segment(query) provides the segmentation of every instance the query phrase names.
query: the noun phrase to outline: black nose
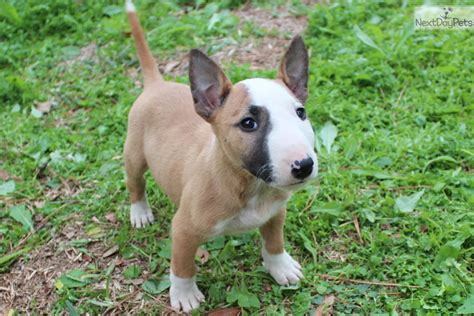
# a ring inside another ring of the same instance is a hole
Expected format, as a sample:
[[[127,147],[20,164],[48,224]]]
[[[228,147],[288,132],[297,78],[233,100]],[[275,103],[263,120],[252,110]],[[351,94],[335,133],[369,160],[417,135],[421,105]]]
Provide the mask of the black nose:
[[[302,180],[309,176],[312,172],[314,163],[312,159],[312,158],[309,157],[300,161],[295,161],[292,166],[292,170],[291,172],[294,177],[298,179]]]

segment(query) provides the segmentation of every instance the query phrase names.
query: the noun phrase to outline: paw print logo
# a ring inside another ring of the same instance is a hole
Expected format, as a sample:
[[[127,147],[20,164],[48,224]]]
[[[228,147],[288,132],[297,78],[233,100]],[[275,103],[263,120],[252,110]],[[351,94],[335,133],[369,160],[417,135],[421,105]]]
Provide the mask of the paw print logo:
[[[449,18],[448,16],[452,11],[453,13],[453,9],[449,7],[445,7],[447,8],[443,8],[444,15],[439,16],[444,19],[448,19]]]

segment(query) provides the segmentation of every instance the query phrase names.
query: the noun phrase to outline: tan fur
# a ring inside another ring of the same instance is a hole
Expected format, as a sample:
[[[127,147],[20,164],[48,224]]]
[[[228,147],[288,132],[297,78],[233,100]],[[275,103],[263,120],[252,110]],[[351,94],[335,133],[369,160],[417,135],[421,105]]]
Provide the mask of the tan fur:
[[[151,86],[154,82],[163,80],[156,63],[150,51],[147,43],[137,16],[136,12],[132,11],[127,13],[132,32],[135,39],[135,43],[142,68],[144,75],[145,86]]]
[[[172,256],[171,269],[176,276],[183,278],[191,278],[196,272],[194,259],[198,246],[212,236],[213,227],[220,221],[227,219],[237,214],[253,196],[261,194],[268,197],[268,201],[275,199],[287,199],[288,193],[275,189],[259,188],[254,177],[239,165],[237,157],[239,153],[231,150],[227,143],[240,143],[242,153],[252,148],[249,140],[242,139],[229,128],[245,111],[249,101],[247,91],[243,85],[229,86],[230,90],[225,106],[219,109],[211,119],[210,124],[196,114],[190,88],[182,84],[163,81],[160,75],[155,73],[155,65],[149,52],[136,15],[133,11],[129,16],[146,82],[144,91],[135,102],[129,114],[128,131],[124,152],[127,177],[127,186],[130,193],[131,204],[143,199],[145,190],[144,172],[149,168],[160,187],[178,207],[172,223]],[[268,252],[274,254],[283,252],[283,225],[285,210],[281,210],[279,214],[264,225],[261,230]]]
[[[289,78],[287,74],[285,65],[286,61],[286,56],[284,56],[278,68],[277,77],[278,81],[282,83],[285,88],[286,88],[285,82],[289,82],[290,79]]]
[[[281,254],[284,250],[284,239],[283,228],[286,215],[286,209],[284,208],[280,210],[279,214],[268,221],[267,223],[260,227],[260,232],[264,241],[264,245],[269,254]]]

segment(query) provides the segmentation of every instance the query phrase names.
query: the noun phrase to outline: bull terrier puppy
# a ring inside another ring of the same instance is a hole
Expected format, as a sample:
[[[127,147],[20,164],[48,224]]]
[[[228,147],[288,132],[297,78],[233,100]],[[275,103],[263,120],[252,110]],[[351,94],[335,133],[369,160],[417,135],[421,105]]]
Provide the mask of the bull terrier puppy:
[[[198,247],[212,237],[224,234],[233,234],[259,228],[263,241],[262,249],[263,265],[278,283],[283,285],[297,283],[303,276],[300,265],[285,251],[283,229],[286,212],[285,205],[291,193],[316,176],[318,162],[314,147],[314,133],[304,108],[307,96],[308,70],[308,55],[302,37],[296,36],[292,41],[280,64],[276,79],[253,78],[232,84],[218,65],[197,48],[190,51],[189,78],[190,86],[164,80],[149,49],[132,1],[126,0],[126,9],[144,77],[144,90],[135,102],[129,113],[128,130],[124,151],[127,185],[131,201],[130,219],[133,226],[139,228],[153,222],[154,218],[146,199],[144,173],[149,168],[155,180],[176,205],[178,209],[172,221],[172,244],[170,301],[173,308],[187,312],[198,307],[205,300],[195,281],[196,268],[194,260]]]

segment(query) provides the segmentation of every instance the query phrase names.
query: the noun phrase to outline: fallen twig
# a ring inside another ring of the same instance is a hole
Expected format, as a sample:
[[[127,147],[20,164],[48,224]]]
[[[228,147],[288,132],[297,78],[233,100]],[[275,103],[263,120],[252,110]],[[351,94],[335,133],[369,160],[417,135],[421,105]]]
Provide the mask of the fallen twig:
[[[358,237],[361,244],[363,244],[363,241],[360,228],[358,217],[355,214],[353,217],[353,221]]]
[[[324,279],[338,281],[346,283],[351,283],[364,284],[381,286],[392,287],[401,287],[416,288],[420,288],[420,286],[407,285],[396,283],[385,282],[375,281],[370,281],[354,279],[348,279],[346,278],[333,276],[325,274],[315,274],[318,276]]]
[[[315,192],[315,194],[313,194],[307,202],[303,210],[302,209],[302,213],[304,213],[309,210],[312,206],[318,194],[318,192]]]

